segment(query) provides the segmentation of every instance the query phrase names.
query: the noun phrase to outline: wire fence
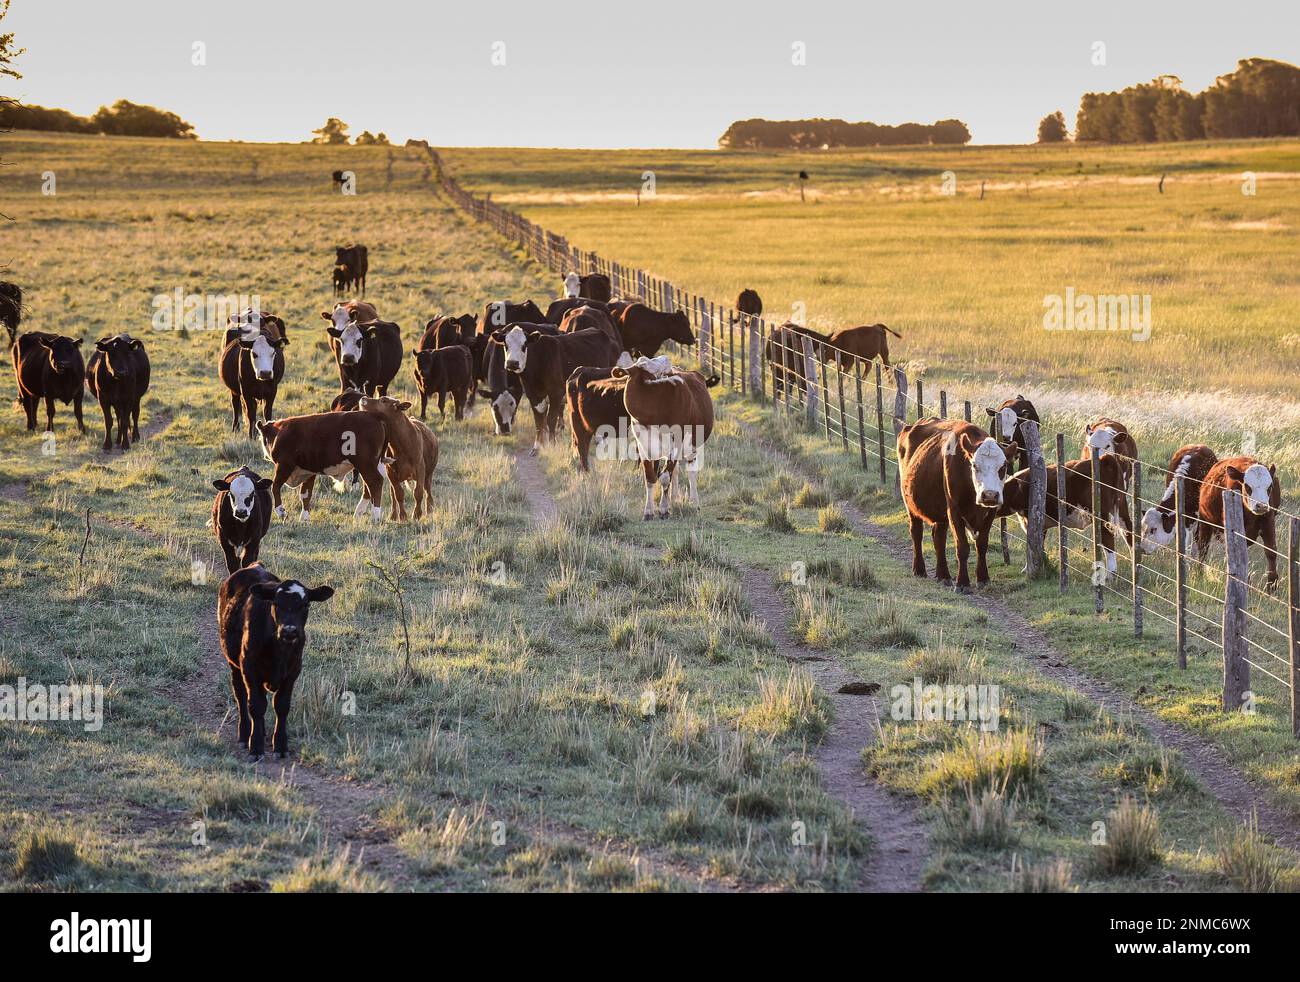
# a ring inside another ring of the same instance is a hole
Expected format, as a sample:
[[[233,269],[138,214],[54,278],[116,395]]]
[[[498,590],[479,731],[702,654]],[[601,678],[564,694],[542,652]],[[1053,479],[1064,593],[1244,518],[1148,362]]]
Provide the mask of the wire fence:
[[[1092,592],[1096,611],[1119,610],[1131,613],[1135,637],[1146,635],[1148,614],[1168,629],[1178,667],[1186,669],[1189,657],[1214,657],[1223,663],[1223,711],[1254,711],[1253,672],[1265,677],[1280,701],[1289,701],[1293,735],[1300,737],[1300,517],[1278,510],[1271,521],[1285,526],[1287,546],[1281,550],[1266,520],[1257,541],[1247,536],[1240,492],[1223,490],[1223,523],[1212,523],[1197,514],[1202,482],[1170,473],[1166,466],[1115,453],[1121,465],[1118,483],[1105,481],[1097,450],[1071,459],[1066,435],[1056,433],[1054,466],[1042,460],[1048,476],[1035,505],[1040,516],[1049,503],[1068,524],[1056,526],[1054,555],[1061,593],[1085,584]],[[436,151],[430,151],[440,187],[459,208],[524,249],[533,259],[555,273],[601,274],[609,278],[613,296],[637,300],[660,312],[683,312],[696,333],[699,368],[720,376],[722,383],[806,424],[858,460],[861,468],[885,489],[902,496],[896,442],[901,427],[930,417],[972,420],[972,402],[942,390],[927,392],[923,378],[909,379],[905,371],[828,346],[791,324],[777,325],[680,288],[665,279],[573,246],[568,240],[483,197],[467,193],[446,170]],[[1029,569],[1034,568],[1024,519],[998,518],[989,551],[1011,564],[1013,541]],[[1172,509],[1176,527],[1170,544],[1157,546],[1148,554],[1142,547],[1142,517],[1152,507]],[[1087,476],[1086,502],[1073,501],[1064,483],[1068,467]],[[1008,447],[1013,435],[999,433],[1000,416],[992,415],[992,436]],[[1218,559],[1206,540],[1225,543]]]

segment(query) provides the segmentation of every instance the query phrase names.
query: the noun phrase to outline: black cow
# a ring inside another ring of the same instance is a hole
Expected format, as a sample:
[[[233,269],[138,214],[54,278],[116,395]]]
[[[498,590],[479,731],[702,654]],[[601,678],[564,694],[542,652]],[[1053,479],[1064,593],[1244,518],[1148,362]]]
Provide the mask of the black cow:
[[[580,277],[579,297],[606,303],[612,299],[612,285],[609,277],[603,274],[595,273]]]
[[[268,693],[272,694],[276,719],[272,748],[280,759],[288,756],[288,717],[293,687],[300,673],[306,638],[305,628],[311,604],[328,600],[335,593],[331,586],[308,588],[296,580],[281,580],[258,563],[232,573],[220,586],[217,611],[218,629],[224,655],[230,668],[232,689],[239,708],[238,741],[248,749],[251,761],[261,760],[265,752],[264,720]]]
[[[22,289],[16,284],[5,281],[0,281],[0,321],[5,327],[8,334],[8,343],[11,348],[15,342],[22,317]]]
[[[557,325],[561,324],[566,314],[571,310],[585,306],[597,308],[608,313],[611,304],[578,297],[558,299],[552,302],[548,307],[544,321]]]
[[[415,356],[414,375],[420,395],[420,418],[425,420],[429,398],[436,394],[439,413],[445,419],[445,401],[449,394],[453,399],[455,420],[463,420],[465,408],[472,408],[475,391],[475,376],[472,353],[468,347],[463,345],[452,345],[447,347],[418,351]]]
[[[270,478],[264,478],[246,466],[229,473],[222,479],[214,479],[212,483],[217,490],[212,509],[212,527],[224,554],[228,572],[232,573],[257,561],[261,541],[270,528],[273,504],[270,489],[272,482]]]
[[[479,377],[482,384],[478,391],[479,395],[487,400],[492,411],[496,435],[507,436],[511,434],[514,420],[523,395],[523,385],[518,375],[505,370],[505,352],[502,345],[491,343],[487,336],[479,336],[479,340],[485,342],[478,363],[480,367]],[[551,325],[551,330],[558,333],[558,329]]]
[[[112,435],[113,419],[116,415],[118,432],[116,444],[124,450],[130,447],[131,441],[140,439],[139,425],[140,403],[150,385],[150,361],[141,341],[122,333],[99,339],[87,365],[87,388],[98,401],[104,417],[105,435],[102,449],[108,451],[113,445]]]
[[[665,341],[671,340],[684,345],[694,345],[696,341],[686,314],[681,311],[670,313],[658,312],[641,303],[633,303],[626,307],[616,321],[623,339],[624,348],[634,355],[653,357]]]
[[[242,337],[227,344],[220,355],[219,376],[230,392],[232,403],[232,431],[239,430],[241,419],[241,402],[248,419],[249,439],[254,438],[258,402],[263,403],[263,419],[273,419],[273,406],[285,368],[283,348],[289,343],[284,337],[273,338],[264,330],[250,337]]]
[[[477,324],[477,334],[489,335],[497,330],[506,328],[517,323],[535,323],[544,322],[545,318],[540,309],[531,299],[520,303],[505,301],[493,301],[486,304]]]
[[[54,400],[67,404],[72,402],[78,430],[84,434],[83,405],[85,378],[85,365],[80,349],[83,340],[42,332],[30,332],[20,336],[11,350],[20,397],[26,416],[28,430],[35,430],[37,406],[44,399],[47,418],[47,432],[53,432]]]
[[[359,388],[369,396],[386,395],[388,386],[399,370],[404,353],[399,326],[395,323],[376,320],[359,323],[350,317],[347,327],[341,330],[331,325],[326,331],[337,343],[334,348],[342,389]]]
[[[365,296],[368,267],[368,250],[366,246],[358,244],[346,247],[336,247],[335,280],[336,292],[345,292],[350,289],[355,290],[359,288],[361,296]],[[338,285],[341,278],[344,290],[338,291]],[[341,266],[344,274],[340,277],[338,272]]]

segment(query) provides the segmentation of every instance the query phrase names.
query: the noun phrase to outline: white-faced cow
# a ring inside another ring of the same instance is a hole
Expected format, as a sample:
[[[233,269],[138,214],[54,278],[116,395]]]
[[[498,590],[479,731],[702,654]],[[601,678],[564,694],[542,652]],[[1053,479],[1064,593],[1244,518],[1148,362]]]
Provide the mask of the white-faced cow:
[[[1196,542],[1198,556],[1205,557],[1212,539],[1223,535],[1224,518],[1222,494],[1226,489],[1239,492],[1243,516],[1243,531],[1249,543],[1262,539],[1268,571],[1266,583],[1271,588],[1277,583],[1276,515],[1281,503],[1282,492],[1275,464],[1265,465],[1252,456],[1238,456],[1217,461],[1208,472],[1201,487]]]
[[[487,400],[492,412],[496,435],[507,436],[511,434],[518,408],[523,398],[523,385],[518,374],[505,371],[505,349],[503,345],[494,343],[487,337],[488,342],[481,355],[481,374],[483,385],[479,389],[479,395]],[[551,326],[550,330],[559,332],[557,328]]]
[[[259,331],[266,331],[271,338],[287,338],[287,329],[281,317],[250,307],[231,315],[228,319],[225,340],[225,344],[240,337],[250,337]]]
[[[72,403],[76,422],[80,432],[84,433],[83,408],[85,377],[85,365],[80,349],[83,340],[44,332],[30,332],[19,336],[11,352],[21,401],[26,415],[28,430],[36,430],[37,405],[44,399],[47,421],[47,432],[53,432],[54,402]]]
[[[1014,398],[1004,401],[997,409],[986,408],[987,415],[991,418],[996,418],[998,422],[998,441],[1013,468],[1018,471],[1030,467],[1029,456],[1024,436],[1023,423],[1028,420],[1039,424],[1040,420],[1033,403],[1018,394]]]
[[[1202,484],[1211,469],[1217,462],[1217,455],[1206,445],[1188,445],[1177,450],[1171,458],[1167,473],[1168,483],[1160,501],[1148,509],[1143,516],[1141,528],[1141,547],[1144,553],[1150,553],[1161,547],[1172,547],[1175,543],[1177,525],[1175,508],[1177,483],[1181,477],[1184,487],[1183,504],[1185,539],[1182,545],[1185,551],[1191,545],[1199,514],[1199,503]]]
[[[570,271],[566,276],[564,280],[564,296],[569,299],[578,298],[581,287],[581,279],[578,273]]]
[[[1112,419],[1101,418],[1092,423],[1085,425],[1085,439],[1082,447],[1081,458],[1091,457],[1091,449],[1096,448],[1101,454],[1110,453],[1118,455],[1121,464],[1123,480],[1121,487],[1126,489],[1133,470],[1133,463],[1137,458],[1137,447],[1134,439],[1125,425]]]
[[[218,631],[224,656],[230,668],[232,689],[239,711],[237,739],[246,748],[252,761],[261,760],[265,753],[265,719],[268,693],[272,696],[276,719],[271,746],[280,759],[288,755],[288,719],[293,688],[301,670],[306,638],[306,625],[311,604],[324,602],[334,595],[333,588],[325,585],[309,588],[295,580],[281,580],[258,563],[233,572],[220,586],[217,610]]]
[[[262,417],[268,420],[272,418],[275,398],[285,370],[284,348],[290,343],[283,337],[274,338],[266,331],[260,330],[249,336],[243,336],[225,345],[219,360],[219,376],[230,392],[232,405],[232,431],[237,431],[241,424],[241,405],[248,422],[248,434],[250,439],[254,437],[258,403],[262,403]]]
[[[332,324],[327,329],[335,355],[340,378],[341,391],[351,388],[359,388],[368,395],[384,395],[399,369],[404,354],[399,326],[395,323],[376,320],[358,321],[355,311],[344,328],[340,329]]]
[[[106,451],[113,447],[112,432],[114,415],[117,422],[117,445],[124,450],[129,448],[132,439],[138,441],[140,437],[139,424],[140,404],[150,384],[150,362],[141,341],[124,333],[99,339],[87,365],[86,383],[91,395],[98,400],[104,417],[105,434],[102,449]]]
[[[924,527],[930,525],[936,560],[936,579],[951,582],[946,555],[947,531],[951,527],[955,538],[958,566],[957,590],[969,590],[968,560],[969,552],[968,531],[974,535],[977,555],[976,576],[980,584],[988,583],[987,552],[989,532],[1004,498],[1003,485],[1007,471],[1006,456],[993,438],[975,425],[963,421],[928,418],[901,429],[896,448],[901,472],[902,493],[908,511],[913,551],[913,573],[918,576],[927,576],[921,547]]]
[[[272,482],[245,466],[229,473],[223,479],[214,479],[212,483],[217,492],[213,503],[211,524],[215,535],[223,551],[228,572],[232,573],[241,567],[250,565],[258,559],[261,541],[269,529],[273,504],[269,490]]]

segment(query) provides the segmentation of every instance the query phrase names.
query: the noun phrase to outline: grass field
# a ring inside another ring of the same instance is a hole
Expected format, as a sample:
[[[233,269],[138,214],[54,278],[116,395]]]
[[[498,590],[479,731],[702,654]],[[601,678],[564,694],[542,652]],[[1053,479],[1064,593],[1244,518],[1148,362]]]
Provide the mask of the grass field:
[[[161,293],[254,294],[289,324],[288,372],[276,407],[280,415],[325,409],[336,379],[320,327],[334,245],[360,239],[371,248],[370,295],[412,342],[432,314],[478,309],[488,298],[554,295],[555,283],[432,193],[419,155],[401,150],[389,185],[384,150],[195,144],[14,134],[4,141],[0,211],[12,216],[8,275],[26,289],[29,328],[86,337],[127,329],[147,343],[155,373],[142,422],[148,438],[125,454],[100,454],[96,408],[81,438],[60,406],[52,447],[10,410],[0,421],[0,618],[0,684],[78,680],[105,684],[108,716],[97,733],[70,722],[0,725],[0,885],[13,890],[413,889],[418,890],[846,890],[887,859],[825,783],[819,749],[840,723],[826,694],[812,684],[810,658],[834,658],[856,677],[885,687],[871,703],[884,716],[890,687],[913,679],[1001,686],[1000,731],[982,742],[971,726],[884,723],[860,770],[912,802],[930,840],[920,881],[926,889],[1234,890],[1294,887],[1294,857],[1249,837],[1206,785],[1142,723],[1037,670],[1000,620],[920,580],[845,522],[850,507],[897,532],[898,507],[813,437],[720,392],[720,421],[701,480],[702,507],[643,526],[637,474],[614,462],[579,481],[564,446],[548,446],[535,464],[516,456],[532,437],[497,440],[481,406],[466,423],[441,425],[434,516],[424,525],[354,525],[351,498],[324,492],[309,524],[275,523],[261,554],[274,573],[337,587],[335,599],[315,609],[290,729],[300,767],[330,782],[321,795],[267,763],[251,769],[219,722],[230,700],[210,631],[221,556],[207,528],[212,478],[243,462],[258,466],[261,452],[228,425],[229,398],[214,376],[219,330],[151,331],[152,299]],[[1168,673],[1166,645],[1126,641],[1121,620],[1096,621],[1084,599],[1061,601],[996,564],[993,594],[1150,712],[1218,745],[1259,783],[1261,800],[1293,817],[1300,810],[1296,758],[1275,703],[1251,721],[1213,714],[1213,664],[1199,660],[1183,679]],[[561,216],[577,242],[635,262],[619,243],[653,251],[696,288],[731,295],[752,270],[731,251],[762,244],[743,219],[675,248],[660,202],[633,213],[622,204],[524,205],[529,214]],[[1233,167],[1285,170],[1286,144],[1221,150]],[[409,671],[397,606],[367,561],[402,571],[411,638]],[[1268,307],[1279,322],[1288,284],[1272,254],[1255,258],[1277,278]],[[464,152],[460,166],[510,169],[506,152]],[[342,167],[358,173],[358,196],[332,193],[327,175]],[[762,618],[782,617],[795,645],[780,644]],[[609,246],[579,231],[604,213]],[[537,170],[527,193],[569,186]],[[735,215],[735,204],[684,201],[682,207]],[[775,607],[744,587],[756,577],[772,587]],[[755,158],[757,183],[786,159]],[[559,521],[538,521],[538,501],[550,497]],[[765,221],[796,205],[758,202]],[[57,195],[41,195],[42,172],[56,173]],[[772,277],[784,276],[779,249],[768,257]],[[1109,847],[1096,846],[1096,822],[1109,828]],[[413,394],[408,367],[396,388]]]

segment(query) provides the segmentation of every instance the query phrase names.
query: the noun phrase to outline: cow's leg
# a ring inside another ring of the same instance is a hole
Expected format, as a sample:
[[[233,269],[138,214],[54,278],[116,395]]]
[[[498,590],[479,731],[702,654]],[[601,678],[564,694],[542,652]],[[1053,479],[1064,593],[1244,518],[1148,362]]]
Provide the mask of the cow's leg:
[[[533,415],[535,426],[535,441],[533,446],[530,451],[530,456],[536,456],[540,452],[540,448],[543,441],[543,437],[546,426],[546,415],[545,410],[539,412],[536,407],[532,407],[530,402],[530,407]]]
[[[241,400],[239,392],[232,392],[231,398],[232,404],[232,433],[240,429],[242,417],[241,408]]]
[[[427,392],[421,389],[420,394],[420,419],[423,421],[427,419],[427,409],[428,397]]]
[[[460,390],[453,390],[452,395],[454,406],[454,418],[458,421],[463,421],[464,417],[464,393]]]
[[[1206,522],[1198,522],[1195,531],[1195,540],[1196,558],[1202,561],[1206,555],[1213,532],[1213,528]]]
[[[287,723],[290,707],[294,680],[288,680],[274,693],[273,704],[276,720],[272,741],[275,754],[280,758],[285,758],[288,754],[288,727]]]
[[[54,407],[54,401],[52,396],[45,396],[45,403],[47,418],[47,423],[46,432],[53,432]]]
[[[645,498],[643,506],[643,520],[651,520],[654,515],[654,489],[657,482],[657,475],[655,471],[655,462],[648,459],[643,459],[642,464],[645,488]]]
[[[261,537],[253,539],[245,544],[240,562],[241,566],[249,566],[256,562],[259,557]]]
[[[1276,585],[1278,580],[1276,542],[1276,518],[1275,513],[1270,513],[1262,522],[1259,530],[1265,549],[1268,573],[1267,574],[1266,585],[1271,591]]]
[[[446,392],[444,389],[440,389],[438,393],[438,410],[440,414],[440,418],[445,421],[445,410]]]
[[[580,470],[590,472],[589,457],[593,433],[585,426],[575,420],[575,424],[573,428],[573,440]]]
[[[948,520],[940,520],[934,524],[931,530],[932,542],[936,558],[936,579],[942,582],[951,582],[951,575],[946,556],[946,547],[948,528]]]
[[[286,512],[283,506],[281,493],[284,485],[292,473],[293,468],[286,464],[282,463],[276,465],[271,489],[275,515],[282,520],[286,517]]]
[[[1105,582],[1110,583],[1117,574],[1117,560],[1115,550],[1115,544],[1114,529],[1110,523],[1103,521],[1101,525],[1100,541],[1103,551],[1105,567]]]
[[[132,437],[137,443],[140,439],[139,424],[141,398],[136,397],[133,402],[131,410],[132,426]]]
[[[303,522],[310,522],[310,512],[315,480],[314,475],[305,479],[298,489],[299,493],[301,508],[299,519]]]
[[[382,517],[382,502],[384,480],[389,470],[381,461],[375,462],[352,460],[354,465],[364,485],[365,491],[355,513],[356,518],[363,516],[365,503],[370,501],[370,516],[372,521],[379,522]]]
[[[255,761],[261,759],[265,752],[265,716],[267,705],[267,699],[264,687],[259,685],[249,687],[248,698],[248,706],[251,719],[251,731],[248,743],[250,757]]]
[[[83,408],[84,389],[78,389],[73,399],[73,405],[74,415],[78,429],[82,434],[86,433],[86,429],[83,417]]]
[[[222,539],[220,544],[223,551],[228,571],[228,573],[235,573],[242,565],[237,557],[235,549],[226,541]]]
[[[272,390],[268,396],[263,401],[263,411],[262,418],[269,421],[273,419],[273,407],[277,392],[277,390]]]
[[[248,436],[250,440],[256,438],[256,424],[257,418],[256,399],[250,395],[245,395],[244,400],[244,407],[248,422]]]
[[[236,666],[231,666],[231,686],[238,708],[237,731],[237,739],[240,745],[247,748],[249,743],[251,731],[251,722],[248,703],[248,690],[241,670]]]
[[[390,504],[390,520],[399,521],[406,521],[405,495],[404,484],[391,470],[389,474]]]
[[[102,446],[102,451],[109,451],[112,447],[113,443],[112,439],[113,419],[112,407],[106,402],[101,401],[101,408],[104,418],[105,434]]]
[[[129,408],[124,405],[120,405],[116,408],[118,432],[118,443],[123,450],[129,449],[131,443],[130,436],[130,431]]]
[[[988,545],[992,524],[991,520],[982,524],[975,532],[976,558],[976,579],[978,584],[983,585],[987,584],[990,579],[987,566],[987,555]]]
[[[22,393],[22,400],[23,406],[27,419],[27,430],[32,431],[36,430],[37,426],[37,397]]]
[[[923,556],[923,545],[924,521],[920,517],[910,516],[910,529],[913,553],[912,571],[914,575],[924,578],[927,574]]]
[[[966,524],[959,516],[951,521],[956,550],[958,567],[957,590],[964,592],[969,590],[970,586],[968,567],[970,544]]]

